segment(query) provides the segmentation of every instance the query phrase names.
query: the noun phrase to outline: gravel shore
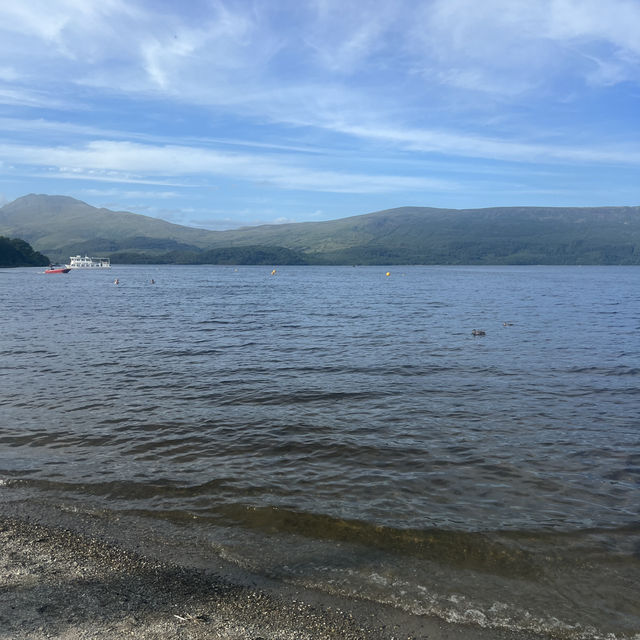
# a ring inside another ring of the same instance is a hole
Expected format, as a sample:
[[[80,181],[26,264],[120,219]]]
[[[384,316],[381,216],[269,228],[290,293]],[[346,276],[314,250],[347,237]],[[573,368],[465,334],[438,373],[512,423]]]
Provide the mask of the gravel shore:
[[[0,638],[37,640],[47,638],[70,640],[90,638],[183,639],[247,639],[280,640],[318,638],[335,638],[354,639],[378,637],[374,630],[361,628],[348,613],[322,611],[298,601],[283,602],[263,592],[234,584],[200,570],[170,565],[136,555],[95,539],[87,539],[72,532],[8,519],[0,522]]]
[[[132,638],[139,640],[403,640],[478,640],[513,639],[524,640],[525,636],[444,623],[424,617],[410,618],[400,612],[371,603],[308,597],[291,589],[276,593],[254,585],[240,584],[200,568],[164,562],[155,557],[131,551],[96,536],[13,517],[0,517],[0,639],[5,640],[67,640]]]

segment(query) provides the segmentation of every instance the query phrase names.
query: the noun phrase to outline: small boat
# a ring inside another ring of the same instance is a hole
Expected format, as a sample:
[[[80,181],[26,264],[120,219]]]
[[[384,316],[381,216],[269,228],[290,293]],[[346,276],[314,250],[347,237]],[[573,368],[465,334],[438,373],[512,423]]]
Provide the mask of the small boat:
[[[56,265],[50,265],[50,267],[45,270],[44,273],[46,274],[67,273],[70,271],[70,268],[58,266]]]

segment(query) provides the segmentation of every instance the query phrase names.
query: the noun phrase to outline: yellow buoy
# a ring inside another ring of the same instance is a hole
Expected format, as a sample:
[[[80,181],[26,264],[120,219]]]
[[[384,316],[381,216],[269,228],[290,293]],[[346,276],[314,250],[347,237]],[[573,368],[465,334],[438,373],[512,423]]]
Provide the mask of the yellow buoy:
[[[391,275],[390,272],[386,272],[386,276],[390,276]]]
[[[273,269],[271,273],[271,275],[275,275],[276,273],[276,269]]]

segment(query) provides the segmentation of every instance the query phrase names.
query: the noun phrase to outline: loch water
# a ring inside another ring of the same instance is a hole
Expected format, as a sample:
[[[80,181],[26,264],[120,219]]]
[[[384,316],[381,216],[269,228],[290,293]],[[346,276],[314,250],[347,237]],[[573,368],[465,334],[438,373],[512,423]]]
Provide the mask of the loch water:
[[[0,269],[0,493],[4,502],[20,499],[151,523],[160,531],[248,569],[294,585],[393,605],[408,612],[488,627],[535,631],[561,638],[640,638],[640,269],[633,267],[276,267],[176,266],[115,266],[111,269],[46,275],[39,269]]]

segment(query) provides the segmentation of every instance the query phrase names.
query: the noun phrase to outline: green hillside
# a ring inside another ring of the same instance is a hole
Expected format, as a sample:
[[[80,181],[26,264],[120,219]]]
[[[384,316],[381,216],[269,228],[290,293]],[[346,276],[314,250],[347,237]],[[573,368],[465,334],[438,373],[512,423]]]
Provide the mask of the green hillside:
[[[640,207],[564,208],[521,207],[462,210],[404,207],[329,222],[266,226],[224,232],[215,241],[230,245],[243,244],[260,240],[263,244],[274,243],[304,252],[310,261],[318,263],[359,264],[640,264]]]
[[[17,238],[9,238],[0,236],[0,267],[46,266],[50,263],[49,258],[34,250],[28,243],[21,239]]]
[[[136,214],[99,209],[69,197],[29,195],[0,208],[0,233],[24,238],[36,248],[58,261],[78,253],[111,257],[113,262],[300,264],[640,264],[640,207],[555,208],[551,207],[515,207],[459,210],[418,207],[405,207],[323,222],[260,226],[217,232],[191,228]]]

